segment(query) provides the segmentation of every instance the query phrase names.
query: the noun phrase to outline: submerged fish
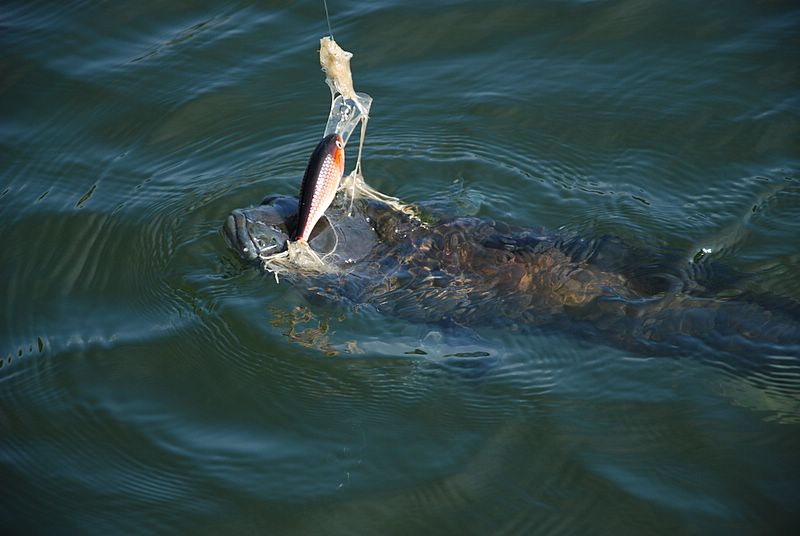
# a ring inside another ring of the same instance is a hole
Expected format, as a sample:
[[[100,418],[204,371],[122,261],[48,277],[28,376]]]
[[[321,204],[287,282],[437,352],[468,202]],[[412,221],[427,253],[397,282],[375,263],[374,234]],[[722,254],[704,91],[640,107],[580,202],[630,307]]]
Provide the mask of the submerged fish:
[[[323,225],[308,235],[308,243],[333,269],[326,272],[288,270],[280,276],[308,293],[355,304],[367,304],[382,312],[419,322],[542,332],[554,330],[616,345],[643,355],[699,355],[715,360],[727,357],[765,367],[773,366],[767,356],[782,356],[782,366],[800,369],[800,321],[798,304],[770,296],[755,295],[742,288],[729,298],[731,290],[737,289],[736,274],[729,280],[716,265],[706,276],[667,253],[639,249],[611,236],[592,239],[517,227],[487,218],[445,217],[425,224],[383,203],[358,198],[349,209],[342,201],[332,203]],[[248,261],[257,261],[264,270],[263,255],[283,250],[301,210],[296,198],[270,195],[259,207],[234,210],[224,226],[224,234],[230,246]]]
[[[297,225],[292,237],[293,240],[299,240],[308,241],[311,233],[319,220],[330,205],[334,198],[344,171],[344,143],[342,137],[335,133],[327,136],[322,140],[311,155],[301,186],[299,211]]]

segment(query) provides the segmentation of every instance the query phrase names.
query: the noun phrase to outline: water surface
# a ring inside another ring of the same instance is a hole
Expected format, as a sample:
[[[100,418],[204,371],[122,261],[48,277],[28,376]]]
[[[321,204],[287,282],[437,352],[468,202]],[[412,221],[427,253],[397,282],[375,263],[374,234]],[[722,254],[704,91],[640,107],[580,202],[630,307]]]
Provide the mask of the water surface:
[[[330,99],[317,63],[318,39],[328,31],[320,2],[6,2],[0,16],[0,278],[0,480],[0,529],[9,534],[243,533],[248,534],[560,534],[788,533],[800,502],[800,376],[796,359],[765,355],[758,374],[713,362],[715,355],[651,358],[563,333],[535,335],[408,323],[370,310],[309,301],[297,290],[244,265],[226,247],[219,229],[231,209],[256,204],[266,193],[296,193],[308,157],[324,127]],[[691,260],[697,255],[750,275],[748,289],[800,301],[800,79],[797,30],[800,12],[793,3],[732,1],[707,7],[684,1],[329,2],[335,39],[352,52],[356,87],[374,97],[363,168],[370,185],[410,202],[439,202],[453,211],[596,237],[608,233]]]

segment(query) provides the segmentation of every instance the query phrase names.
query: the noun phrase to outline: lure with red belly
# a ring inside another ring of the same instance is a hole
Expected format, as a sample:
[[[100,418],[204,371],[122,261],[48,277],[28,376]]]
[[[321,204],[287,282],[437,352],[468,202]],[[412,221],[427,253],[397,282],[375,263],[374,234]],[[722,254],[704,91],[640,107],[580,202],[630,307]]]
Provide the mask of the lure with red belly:
[[[307,241],[316,224],[333,201],[344,171],[344,144],[341,136],[334,133],[324,138],[315,149],[309,161],[303,180],[300,193],[300,201],[297,227],[293,239]]]

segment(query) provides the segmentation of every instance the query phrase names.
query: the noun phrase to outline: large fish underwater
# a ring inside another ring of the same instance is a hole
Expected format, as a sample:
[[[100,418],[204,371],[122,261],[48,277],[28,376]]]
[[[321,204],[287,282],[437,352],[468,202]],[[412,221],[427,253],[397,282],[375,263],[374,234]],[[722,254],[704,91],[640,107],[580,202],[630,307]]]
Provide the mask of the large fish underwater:
[[[324,270],[283,264],[280,278],[311,296],[322,296],[348,305],[371,306],[383,314],[438,325],[492,328],[538,333],[556,331],[623,348],[639,355],[713,355],[715,360],[729,356],[758,361],[759,356],[800,358],[800,306],[791,300],[749,293],[735,285],[736,277],[729,274],[715,281],[715,274],[726,270],[709,269],[666,253],[629,246],[623,240],[609,236],[590,240],[484,218],[451,216],[425,212],[424,207],[409,211],[379,200],[334,193],[343,169],[341,138],[329,135],[315,148],[305,175],[300,198],[270,194],[257,206],[232,211],[222,230],[228,245],[246,261],[268,272],[275,268],[267,261],[293,244],[305,242],[323,262]]]

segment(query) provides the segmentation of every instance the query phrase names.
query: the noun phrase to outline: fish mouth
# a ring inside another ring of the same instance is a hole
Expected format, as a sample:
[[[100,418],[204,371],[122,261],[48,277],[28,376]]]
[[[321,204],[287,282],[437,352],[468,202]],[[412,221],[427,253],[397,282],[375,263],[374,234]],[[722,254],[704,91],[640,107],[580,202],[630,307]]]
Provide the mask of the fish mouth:
[[[263,256],[280,252],[284,249],[288,236],[283,226],[272,222],[257,209],[243,210],[235,209],[227,218],[223,227],[223,235],[229,247],[237,252],[245,261],[255,261]]]
[[[255,243],[247,229],[246,222],[246,218],[243,212],[237,209],[232,212],[227,218],[223,228],[223,233],[226,241],[229,247],[235,250],[246,260],[251,261],[255,260],[258,256]]]

